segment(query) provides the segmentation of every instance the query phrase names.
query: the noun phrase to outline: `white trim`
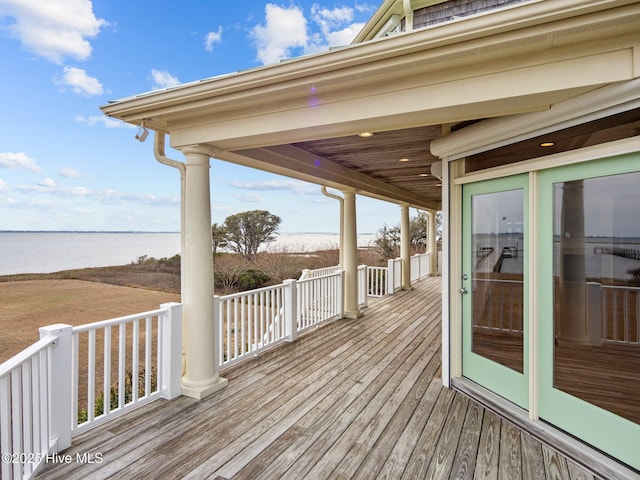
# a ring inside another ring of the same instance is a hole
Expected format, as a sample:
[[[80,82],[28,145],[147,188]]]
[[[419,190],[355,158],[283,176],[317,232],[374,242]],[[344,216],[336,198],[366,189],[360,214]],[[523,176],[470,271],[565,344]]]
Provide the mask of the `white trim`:
[[[442,237],[442,264],[441,268],[442,272],[442,342],[442,379],[444,387],[450,387],[452,374],[450,344],[451,346],[452,336],[450,330],[450,324],[453,317],[450,313],[450,271],[451,267],[449,263],[451,242],[450,235],[451,224],[450,219],[451,203],[449,191],[450,191],[449,172],[450,165],[446,162],[442,174],[442,208],[443,214]]]
[[[539,252],[536,236],[538,229],[538,172],[530,172],[529,177],[529,193],[527,241],[529,250],[527,279],[528,285],[528,354],[529,398],[528,407],[530,420],[539,420],[539,392],[538,369],[539,362],[538,341],[538,297],[537,280],[538,274],[536,266],[538,262]]]
[[[490,119],[483,121],[447,135],[431,142],[431,151],[434,155],[452,160],[493,149],[548,133],[577,125],[640,107],[640,78],[610,85],[569,100],[557,103],[547,110],[539,112],[527,113]]]

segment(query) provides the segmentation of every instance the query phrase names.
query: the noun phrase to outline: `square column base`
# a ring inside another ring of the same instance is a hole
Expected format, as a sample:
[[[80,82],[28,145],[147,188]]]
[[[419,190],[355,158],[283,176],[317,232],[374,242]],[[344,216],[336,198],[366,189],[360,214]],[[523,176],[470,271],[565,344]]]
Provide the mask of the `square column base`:
[[[228,384],[228,380],[224,378],[218,377],[217,381],[210,385],[199,387],[188,386],[182,385],[182,395],[199,400],[201,400],[208,396],[209,396],[216,392],[225,388]]]
[[[352,319],[356,319],[360,318],[364,316],[363,312],[359,310],[350,312],[345,311],[343,314],[343,318]]]

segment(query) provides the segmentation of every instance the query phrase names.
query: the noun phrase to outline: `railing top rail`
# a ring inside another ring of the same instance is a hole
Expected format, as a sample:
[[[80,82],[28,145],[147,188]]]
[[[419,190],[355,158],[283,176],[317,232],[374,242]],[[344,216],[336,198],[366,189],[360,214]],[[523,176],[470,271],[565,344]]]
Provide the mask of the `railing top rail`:
[[[41,339],[4,362],[0,366],[0,378],[6,375],[21,364],[49,346],[54,344],[58,340],[58,336],[54,336]]]
[[[156,316],[164,312],[164,309],[158,309],[149,311],[111,319],[91,323],[72,327],[72,333],[79,333],[120,324],[152,316]]]
[[[472,281],[479,282],[483,282],[502,283],[521,284],[524,282],[521,280],[516,280],[496,279],[488,279],[476,278]]]
[[[309,283],[314,281],[320,279],[331,277],[336,277],[340,275],[342,271],[338,271],[336,272],[327,274],[319,276],[307,278],[297,281],[298,284]]]
[[[222,296],[218,296],[221,300],[225,300],[238,298],[249,295],[257,293],[265,292],[284,288],[284,283],[275,285],[253,289],[242,292],[235,293]]]
[[[617,285],[604,285],[597,282],[586,282],[589,284],[595,284],[599,285],[602,289],[618,290],[631,291],[640,291],[640,287],[629,286]]]

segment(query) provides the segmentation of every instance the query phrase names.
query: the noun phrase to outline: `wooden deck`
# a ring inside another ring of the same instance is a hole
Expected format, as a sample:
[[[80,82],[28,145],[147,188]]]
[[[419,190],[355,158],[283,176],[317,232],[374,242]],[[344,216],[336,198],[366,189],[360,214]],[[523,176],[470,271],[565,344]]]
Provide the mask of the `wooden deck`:
[[[361,319],[335,321],[300,337],[297,342],[281,346],[223,372],[230,385],[223,391],[202,401],[182,397],[173,401],[158,401],[75,438],[73,446],[64,453],[73,456],[70,464],[48,464],[38,478],[89,478],[294,479],[442,479],[594,479],[588,473],[463,395],[441,386],[441,279],[432,277],[415,284],[416,289],[372,302]],[[95,463],[78,463],[76,455],[94,459]]]

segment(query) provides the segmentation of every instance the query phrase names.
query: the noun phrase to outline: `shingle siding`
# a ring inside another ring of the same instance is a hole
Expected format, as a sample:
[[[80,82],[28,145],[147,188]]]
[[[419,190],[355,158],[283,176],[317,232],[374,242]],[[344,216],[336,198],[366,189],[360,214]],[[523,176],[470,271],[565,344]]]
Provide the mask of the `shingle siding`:
[[[521,3],[527,0],[453,0],[446,2],[418,9],[414,11],[414,29],[423,27],[452,20],[456,17],[462,17],[483,12],[513,4]]]

